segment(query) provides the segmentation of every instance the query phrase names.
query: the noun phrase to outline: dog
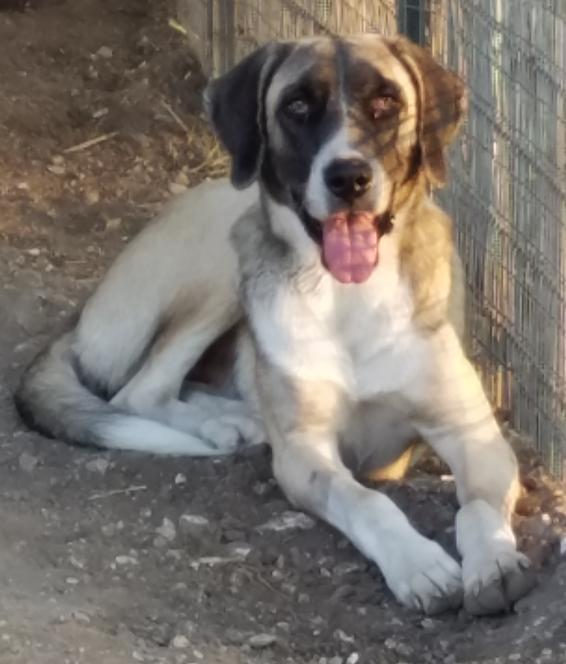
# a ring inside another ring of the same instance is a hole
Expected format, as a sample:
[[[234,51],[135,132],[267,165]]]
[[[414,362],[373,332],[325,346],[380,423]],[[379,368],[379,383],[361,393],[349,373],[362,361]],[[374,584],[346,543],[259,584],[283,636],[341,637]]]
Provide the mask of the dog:
[[[366,557],[378,565],[392,593],[402,604],[433,615],[463,605],[474,615],[502,612],[531,588],[535,580],[529,560],[518,551],[509,519],[519,492],[517,461],[499,428],[478,377],[463,349],[463,273],[453,244],[451,220],[432,201],[430,191],[446,182],[445,150],[456,135],[467,106],[463,82],[408,39],[371,35],[348,38],[321,37],[265,44],[206,87],[205,109],[231,160],[230,179],[206,182],[178,198],[124,250],[85,306],[75,327],[56,340],[27,370],[15,397],[19,411],[32,426],[49,436],[80,444],[161,454],[199,456],[230,454],[241,445],[268,441],[272,449],[274,475],[291,503],[320,517],[347,536]],[[377,468],[381,477],[402,473],[417,439],[424,439],[452,470],[460,505],[455,524],[461,565],[433,541],[419,534],[392,500],[358,481],[366,472]]]

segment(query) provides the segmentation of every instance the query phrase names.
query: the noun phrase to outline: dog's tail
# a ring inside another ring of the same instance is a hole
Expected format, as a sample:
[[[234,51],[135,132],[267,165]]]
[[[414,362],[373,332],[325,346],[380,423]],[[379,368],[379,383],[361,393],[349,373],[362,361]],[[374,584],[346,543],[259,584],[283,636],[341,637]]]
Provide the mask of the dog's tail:
[[[215,447],[196,437],[155,421],[132,415],[120,410],[92,392],[80,381],[71,347],[71,332],[63,336],[35,359],[25,373],[15,395],[15,404],[23,420],[30,426],[48,437],[60,439],[73,444],[103,448],[127,450],[164,455],[210,456],[221,453]]]

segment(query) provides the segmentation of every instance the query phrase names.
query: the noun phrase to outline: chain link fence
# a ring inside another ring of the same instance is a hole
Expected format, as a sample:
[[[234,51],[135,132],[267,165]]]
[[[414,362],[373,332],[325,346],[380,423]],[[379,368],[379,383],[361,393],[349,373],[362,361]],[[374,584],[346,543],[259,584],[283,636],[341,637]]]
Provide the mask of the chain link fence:
[[[466,267],[469,288],[468,315],[471,353],[494,406],[506,415],[514,429],[532,439],[549,469],[566,477],[566,7],[563,0],[179,0],[180,16],[188,32],[190,43],[209,75],[220,74],[253,48],[270,39],[287,39],[318,33],[353,33],[373,31],[388,35],[401,31],[429,46],[438,59],[461,74],[470,89],[470,110],[468,120],[452,155],[451,183],[438,197],[455,219],[460,250]]]

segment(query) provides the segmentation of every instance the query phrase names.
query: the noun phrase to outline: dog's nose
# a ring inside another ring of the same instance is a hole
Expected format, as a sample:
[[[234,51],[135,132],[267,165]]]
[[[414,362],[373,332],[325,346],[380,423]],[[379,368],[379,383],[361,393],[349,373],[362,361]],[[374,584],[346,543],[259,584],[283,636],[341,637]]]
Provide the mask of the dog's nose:
[[[350,202],[360,197],[367,192],[371,185],[372,179],[372,168],[366,161],[359,159],[339,159],[332,162],[328,165],[324,172],[324,179],[328,188],[336,197],[344,200]]]

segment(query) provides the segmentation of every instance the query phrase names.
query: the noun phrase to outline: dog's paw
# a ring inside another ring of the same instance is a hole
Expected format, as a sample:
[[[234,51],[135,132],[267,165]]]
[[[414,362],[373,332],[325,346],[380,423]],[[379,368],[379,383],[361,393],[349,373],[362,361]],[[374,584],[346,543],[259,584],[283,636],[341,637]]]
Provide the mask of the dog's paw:
[[[257,419],[242,415],[224,414],[214,418],[210,418],[201,423],[198,434],[217,449],[219,454],[228,454],[234,452],[240,448],[246,446],[259,444],[266,441],[265,431]]]
[[[536,583],[536,575],[528,558],[510,546],[495,552],[486,552],[471,561],[464,559],[463,566],[464,590],[464,606],[469,613],[476,615],[483,615],[494,614],[510,610],[514,602],[531,590]]]
[[[462,576],[460,566],[435,542],[419,536],[419,541],[408,547],[399,549],[391,571],[385,575],[388,585],[399,601],[408,607],[420,610],[430,616],[461,607],[463,595]]]

